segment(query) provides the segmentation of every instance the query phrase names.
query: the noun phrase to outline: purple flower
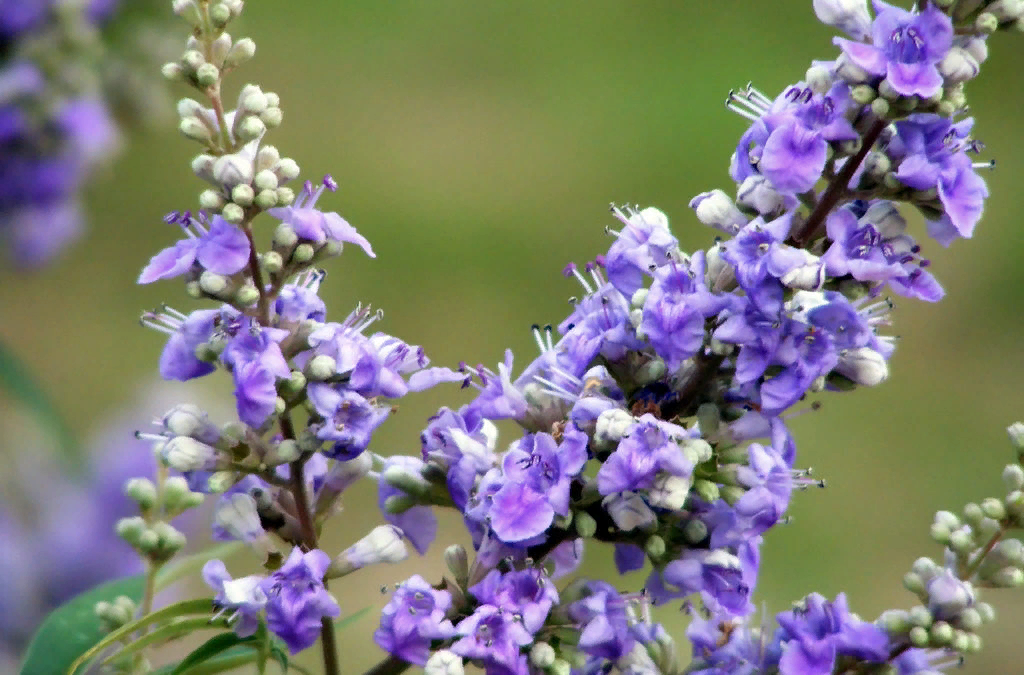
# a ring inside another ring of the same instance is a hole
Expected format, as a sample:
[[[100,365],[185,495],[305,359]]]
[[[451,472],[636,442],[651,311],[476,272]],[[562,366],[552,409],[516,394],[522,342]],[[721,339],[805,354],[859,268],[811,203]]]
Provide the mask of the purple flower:
[[[196,355],[196,348],[211,339],[224,310],[197,310],[187,316],[176,310],[166,307],[158,312],[148,312],[143,315],[142,321],[143,325],[170,335],[159,359],[159,371],[163,379],[185,381],[214,372],[217,367],[212,363],[200,360]]]
[[[463,636],[450,647],[452,652],[465,658],[481,660],[489,673],[504,673],[510,675],[527,675],[528,671],[526,657],[520,650],[533,642],[533,636],[523,625],[516,615],[492,605],[481,605],[468,617],[459,622],[455,628],[458,635]]]
[[[155,255],[140,273],[137,283],[148,284],[155,281],[173,278],[191,271],[196,264],[202,269],[227,276],[240,272],[249,262],[250,245],[245,233],[219,216],[215,216],[208,228],[204,214],[194,218],[188,213],[181,215],[172,212],[165,221],[179,225],[186,234],[186,238]]]
[[[609,281],[623,296],[630,297],[644,285],[645,277],[650,276],[650,271],[668,261],[672,252],[677,251],[679,244],[670,231],[667,217],[658,209],[651,207],[638,212],[627,207],[626,213],[615,207],[611,211],[624,227],[616,233],[616,239],[602,262]]]
[[[640,329],[671,371],[676,371],[685,360],[694,356],[703,344],[705,320],[719,313],[728,302],[725,298],[715,296],[704,287],[705,265],[703,252],[697,252],[688,265],[671,261],[653,272],[654,280],[645,299]]]
[[[749,545],[741,549],[748,555],[746,560],[724,549],[710,550],[690,550],[685,552],[682,557],[669,563],[662,569],[653,571],[645,584],[651,598],[656,605],[674,598],[683,597],[695,593],[701,593],[704,602],[715,611],[725,612],[735,616],[747,615],[754,610],[749,600],[756,578],[758,558],[756,552],[756,545],[751,549]]]
[[[227,571],[223,562],[219,560],[211,560],[203,566],[202,575],[205,583],[215,590],[214,604],[219,609],[218,614],[228,612],[228,620],[234,623],[234,631],[240,637],[248,637],[255,633],[259,624],[259,615],[267,604],[268,598],[262,587],[265,577],[254,575],[233,579]]]
[[[735,617],[725,613],[707,615],[695,614],[687,628],[686,634],[693,646],[693,663],[688,670],[695,675],[753,675],[768,671],[769,659],[763,643],[764,635],[755,636],[746,624],[737,621]]]
[[[280,320],[292,322],[300,322],[310,320],[324,322],[326,315],[326,307],[323,300],[317,294],[321,282],[326,276],[326,272],[321,270],[304,274],[291,283],[283,286],[274,304],[274,310]]]
[[[929,98],[941,89],[943,81],[937,66],[950,50],[953,39],[952,19],[937,7],[929,4],[919,13],[912,13],[878,0],[871,0],[876,14],[871,30],[872,45],[837,37],[832,41],[842,49],[845,58],[871,75],[885,78],[891,87],[901,95]]]
[[[852,656],[862,661],[881,662],[887,660],[889,654],[887,634],[875,625],[858,619],[848,613],[845,595],[840,593],[834,602],[829,602],[815,592],[804,599],[802,607],[778,614],[776,619],[780,626],[776,639],[781,643],[782,653],[779,665],[781,672],[797,675],[830,675],[838,657],[846,655]]]
[[[500,609],[520,616],[524,627],[532,634],[536,634],[543,625],[552,608],[558,601],[558,593],[551,579],[540,568],[529,568],[522,570],[503,573],[496,569],[491,570],[483,580],[469,589],[473,596],[483,604],[494,605]]]
[[[612,586],[604,581],[595,580],[587,582],[585,597],[569,605],[569,616],[580,627],[579,648],[589,655],[606,659],[614,662],[621,658],[631,650],[636,641],[628,629],[626,603],[621,594]]]
[[[341,460],[349,460],[355,458],[368,447],[373,433],[387,418],[391,411],[390,407],[373,404],[357,393],[346,389],[337,390],[323,385],[319,392],[327,391],[333,394],[331,406],[332,411],[322,423],[311,426],[319,439],[333,443],[330,449],[323,453],[329,457]],[[322,397],[317,407],[319,412],[324,404]]]
[[[318,549],[304,553],[298,548],[294,548],[284,565],[264,580],[262,586],[267,598],[266,615],[268,629],[282,639],[293,654],[303,650],[315,643],[321,631],[323,618],[336,618],[340,613],[339,605],[323,586],[323,576],[330,563],[329,555]]]
[[[383,609],[379,628],[374,632],[374,640],[380,648],[406,661],[420,666],[425,665],[431,653],[430,649],[432,641],[446,639],[455,635],[455,627],[445,616],[453,600],[449,592],[436,590],[419,575],[414,575],[397,587],[391,599]]]
[[[493,423],[471,410],[465,405],[457,412],[443,407],[434,417],[430,418],[428,426],[421,434],[421,452],[424,460],[435,464],[445,470],[447,489],[457,509],[464,510],[478,478],[497,465],[497,457],[494,451],[498,431]]]
[[[860,281],[887,282],[894,291],[902,295],[933,302],[942,298],[945,292],[927,269],[929,261],[920,257],[920,248],[911,236],[905,234],[906,222],[890,201],[876,201],[869,205],[862,202],[856,202],[831,213],[826,222],[827,233],[832,244],[822,257],[829,276],[838,278],[849,275]]]
[[[343,218],[335,212],[325,213],[315,208],[316,202],[330,183],[337,187],[329,177],[325,177],[324,183],[314,191],[311,183],[307,182],[291,206],[268,209],[269,214],[292,227],[300,238],[318,244],[322,244],[329,240],[340,243],[345,242],[359,245],[369,257],[376,257],[369,242],[363,237]]]
[[[694,435],[680,426],[660,420],[648,413],[639,418],[627,431],[613,453],[604,461],[597,473],[597,484],[601,495],[609,495],[620,492],[650,489],[655,486],[655,477],[662,473],[678,477],[689,478],[694,465],[681,446],[682,442]]]
[[[491,526],[495,534],[502,540],[509,543],[521,542],[543,534],[551,525],[556,514],[564,516],[568,514],[570,483],[579,474],[587,460],[587,436],[574,427],[568,426],[560,445],[548,434],[542,433],[527,435],[513,445],[502,459],[502,486],[493,494],[490,515]]]

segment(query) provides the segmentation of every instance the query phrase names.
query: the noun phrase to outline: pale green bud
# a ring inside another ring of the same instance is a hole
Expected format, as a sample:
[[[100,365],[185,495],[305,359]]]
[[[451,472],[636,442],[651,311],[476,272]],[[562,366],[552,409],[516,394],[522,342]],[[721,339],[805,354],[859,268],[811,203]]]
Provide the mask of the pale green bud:
[[[171,4],[173,12],[195,26],[199,25],[201,19],[198,8],[193,0],[173,0]]]
[[[268,107],[259,114],[260,120],[269,128],[276,128],[283,122],[283,113],[281,109],[277,107]]]
[[[292,204],[295,198],[295,193],[291,188],[285,187],[279,187],[277,190],[277,203],[281,206],[287,206]]]
[[[163,522],[158,522],[153,525],[152,530],[158,537],[160,541],[160,547],[169,556],[183,548],[187,542],[185,535],[169,523]]]
[[[232,14],[228,6],[222,3],[216,3],[209,7],[209,15],[211,20],[215,26],[222,27],[227,24],[232,17]]]
[[[265,92],[266,97],[267,95],[268,107],[280,107],[280,98],[276,93],[272,92]]]
[[[185,68],[194,73],[198,68],[205,64],[205,59],[203,55],[200,51],[193,49],[188,49],[182,56],[181,62]]]
[[[588,538],[595,535],[597,527],[597,522],[590,514],[584,511],[580,511],[575,513],[574,521],[575,529],[578,535],[583,538]]]
[[[275,273],[280,272],[283,268],[283,259],[281,255],[275,251],[270,251],[265,253],[261,254],[261,262],[264,269],[271,273]]]
[[[139,477],[130,479],[124,483],[124,494],[137,503],[142,510],[148,510],[155,504],[157,496],[156,488],[152,481],[146,478]]]
[[[169,62],[161,65],[161,73],[164,78],[170,81],[180,81],[184,76],[184,70],[180,64],[173,62]]]
[[[278,177],[272,170],[262,170],[255,175],[253,184],[257,190],[276,190],[278,186]]]
[[[285,158],[280,160],[274,170],[275,173],[280,182],[285,182],[293,180],[299,176],[300,172],[300,167],[292,158]]]
[[[987,498],[982,501],[980,506],[983,513],[989,518],[998,521],[1006,517],[1006,511],[1002,502],[995,498]]]
[[[154,551],[160,544],[160,539],[158,534],[152,529],[147,527],[140,532],[134,545],[136,549],[148,555]]]
[[[925,584],[920,575],[914,572],[907,572],[903,578],[903,586],[909,591],[919,596],[924,596],[926,592]]]
[[[226,201],[219,191],[208,189],[200,193],[198,201],[201,208],[207,210],[217,212],[225,205]]]
[[[200,154],[193,158],[191,165],[192,171],[198,177],[210,181],[214,181],[213,168],[217,158],[208,154]]]
[[[948,544],[949,548],[955,552],[963,554],[969,553],[973,549],[975,545],[974,539],[971,533],[964,529],[960,529],[951,533]]]
[[[212,174],[216,182],[230,189],[239,184],[250,184],[253,178],[253,167],[251,159],[239,154],[229,154],[217,158],[213,165]]]
[[[456,580],[460,585],[464,585],[468,583],[470,570],[469,569],[468,555],[465,547],[459,544],[453,544],[446,548],[443,555],[446,565]]]
[[[1017,588],[1024,585],[1024,571],[1015,567],[1006,567],[995,572],[988,577],[988,581],[992,584],[998,587],[1009,588]]]
[[[289,250],[298,243],[298,237],[293,228],[286,223],[281,223],[276,227],[273,237],[273,246],[277,249],[284,249]]]
[[[197,100],[186,97],[179,100],[176,104],[176,110],[179,118],[184,118],[193,116],[202,118],[205,112],[204,108]]]
[[[901,635],[906,633],[911,627],[907,612],[903,610],[886,610],[879,617],[878,622],[884,631],[892,635]]]
[[[321,354],[314,357],[307,362],[304,372],[309,381],[323,381],[335,375],[337,371],[337,364],[335,359],[325,354]]]
[[[958,619],[960,626],[965,629],[973,632],[980,628],[983,622],[980,614],[976,609],[969,607],[960,612]]]
[[[185,283],[185,294],[194,299],[199,299],[203,297],[203,293],[197,281],[190,281]]]
[[[238,306],[245,307],[251,306],[257,302],[260,295],[258,289],[249,282],[238,289],[234,296],[234,304]]]
[[[257,115],[262,112],[267,108],[266,98],[262,91],[257,87],[253,87],[250,91],[244,93],[241,97],[239,108],[248,114]]]
[[[241,124],[237,125],[237,136],[242,140],[247,142],[255,140],[261,137],[265,132],[267,127],[259,117],[250,115],[243,118]]]
[[[290,372],[288,379],[278,385],[283,394],[293,396],[301,392],[305,387],[307,383],[307,379],[303,373],[294,370]]]
[[[977,526],[985,516],[979,504],[971,502],[964,506],[964,519],[973,526],[977,527]]]
[[[988,34],[996,32],[999,27],[999,21],[997,17],[991,13],[987,12],[982,12],[975,21],[974,25],[976,30],[981,33]]]
[[[255,193],[252,187],[246,184],[235,185],[231,192],[232,201],[240,206],[246,207],[252,204],[255,196]]]
[[[275,415],[280,415],[284,413],[287,408],[287,403],[280,397],[275,398]]]
[[[1024,469],[1018,464],[1010,464],[1005,467],[1002,474],[1002,478],[1008,490],[1012,491],[1019,490],[1024,486]]]
[[[549,644],[545,642],[536,642],[531,649],[529,657],[531,663],[535,668],[545,669],[553,665],[556,658],[556,654],[554,648]]]
[[[242,207],[233,203],[227,203],[223,208],[220,215],[227,221],[234,224],[240,224],[244,219],[244,211]]]
[[[928,646],[929,642],[929,634],[927,630],[920,626],[914,626],[909,632],[908,636],[909,640],[915,647],[922,648]]]
[[[1024,423],[1020,422],[1016,422],[1007,427],[1007,432],[1011,442],[1015,449],[1024,450]]]
[[[418,505],[418,501],[414,498],[407,495],[396,495],[387,498],[384,504],[384,511],[389,514],[398,515]]]
[[[269,209],[275,207],[278,203],[276,190],[261,190],[255,197],[254,202],[260,209]]]
[[[697,544],[703,541],[708,536],[708,528],[706,524],[698,519],[692,519],[683,527],[683,536],[686,542],[693,544]]]
[[[746,493],[746,490],[737,486],[725,485],[720,488],[720,496],[725,502],[731,506],[735,505]]]
[[[664,556],[666,551],[666,544],[663,538],[657,535],[652,535],[645,541],[644,548],[645,553],[653,560],[657,560]]]
[[[211,296],[217,297],[227,289],[228,285],[228,280],[225,276],[217,274],[208,270],[204,270],[200,276],[199,280],[199,284],[204,293]]]
[[[248,61],[254,56],[256,49],[255,43],[252,39],[245,37],[235,42],[227,54],[224,61],[224,68],[229,69],[234,68]]]
[[[195,72],[195,78],[197,83],[203,87],[211,87],[217,84],[220,76],[219,70],[213,63],[204,63],[197,68]]]
[[[295,247],[295,250],[292,256],[293,260],[299,263],[305,263],[310,261],[314,256],[315,250],[311,244],[307,243],[302,243]]]
[[[949,644],[954,638],[954,629],[946,621],[939,621],[934,624],[929,631],[931,646],[944,646]]]
[[[209,143],[212,138],[211,131],[198,117],[190,116],[180,120],[178,129],[181,133],[188,138],[203,143]]]
[[[890,112],[890,106],[888,101],[883,98],[877,98],[870,102],[870,106],[872,112],[875,116],[881,119],[887,118]]]
[[[188,486],[187,482],[182,476],[171,476],[166,479],[164,483],[164,505],[171,510],[178,510],[182,507],[188,508],[185,503],[191,501],[191,495],[199,493],[192,493]],[[199,494],[201,501],[203,495]]]
[[[994,608],[991,604],[984,602],[979,602],[975,607],[978,611],[981,618],[984,623],[990,623],[995,620],[996,614]]]
[[[264,145],[258,150],[255,161],[255,168],[257,172],[268,169],[273,169],[280,160],[280,154],[276,147],[271,145]]]
[[[720,497],[720,493],[718,485],[708,480],[700,479],[694,481],[692,488],[695,493],[703,500],[709,503],[716,501]]]
[[[851,90],[851,98],[860,105],[866,105],[871,103],[877,98],[878,94],[876,90],[870,86],[865,84],[861,84],[853,87]]]

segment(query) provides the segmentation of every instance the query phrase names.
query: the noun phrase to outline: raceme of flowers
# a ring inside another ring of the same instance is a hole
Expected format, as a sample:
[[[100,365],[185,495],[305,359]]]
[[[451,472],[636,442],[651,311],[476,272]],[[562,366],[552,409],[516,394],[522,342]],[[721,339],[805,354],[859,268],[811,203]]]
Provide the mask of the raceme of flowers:
[[[472,538],[473,552],[454,545],[443,552],[450,574],[436,583],[417,575],[395,587],[374,637],[395,673],[414,663],[433,673],[457,673],[470,662],[490,673],[812,673],[857,672],[891,661],[901,674],[931,673],[981,645],[975,631],[993,616],[976,589],[1024,584],[1020,547],[998,539],[1024,518],[1023,472],[1012,464],[1004,473],[1009,493],[970,508],[964,519],[941,511],[931,534],[947,548],[942,563],[917,561],[906,582],[923,604],[867,622],[850,611],[842,594],[832,600],[813,594],[774,618],[778,627],[751,625],[763,535],[784,518],[793,492],[821,484],[801,468],[787,418],[815,406],[809,398],[883,384],[893,352],[890,294],[933,302],[944,296],[923,249],[971,237],[988,195],[966,105],[965,86],[985,59],[988,34],[1020,23],[1024,6],[1010,2],[920,2],[912,12],[877,1],[815,0],[817,16],[846,35],[835,39],[834,60],[814,62],[803,78],[772,98],[751,87],[731,94],[728,106],[747,121],[729,165],[736,196],[715,188],[691,200],[696,219],[717,232],[708,250],[682,251],[665,214],[654,208],[614,207],[609,250],[583,265],[568,264],[563,273],[580,286],[569,315],[556,325],[534,328],[539,353],[518,367],[510,350],[496,366],[431,367],[422,349],[378,329],[382,314],[359,305],[336,321],[318,294],[322,264],[351,244],[373,257],[372,245],[345,220],[321,205],[338,186],[331,177],[292,190],[300,168],[264,139],[282,120],[279,96],[250,83],[242,87],[234,110],[225,110],[222,79],[254,55],[252,40],[234,40],[223,28],[243,10],[241,1],[177,0],[173,8],[193,29],[181,59],[163,70],[203,95],[178,102],[179,130],[202,147],[191,168],[208,186],[199,197],[200,211],[169,213],[165,226],[181,238],[151,258],[138,282],[182,279],[188,296],[216,303],[186,314],[166,306],[145,314],[142,323],[168,336],[158,366],[164,378],[185,381],[223,371],[233,380],[237,421],[218,426],[191,403],[174,407],[146,434],[163,466],[184,476],[192,492],[214,495],[214,538],[245,541],[264,564],[264,573],[235,578],[219,559],[202,569],[216,606],[241,637],[265,627],[296,653],[323,639],[328,673],[331,621],[349,609],[335,600],[325,583],[373,564],[406,559],[408,545],[425,555],[438,531],[433,508],[456,509]],[[419,455],[382,457],[367,450],[398,398],[446,383],[475,388],[476,398],[458,409],[443,407],[425,424]],[[376,480],[383,524],[334,557],[319,548],[319,535],[348,486],[364,476]],[[623,593],[609,580],[559,581],[577,569],[585,550],[611,550],[619,572],[648,570],[642,593]],[[650,606],[680,602],[695,615],[688,632],[694,661],[683,667],[673,638],[650,618]],[[143,549],[144,526],[120,528],[157,567],[174,551]],[[498,444],[498,420],[516,421],[523,434]],[[912,206],[926,217],[926,233],[912,233],[905,215]],[[258,245],[262,222],[273,222],[269,248]]]

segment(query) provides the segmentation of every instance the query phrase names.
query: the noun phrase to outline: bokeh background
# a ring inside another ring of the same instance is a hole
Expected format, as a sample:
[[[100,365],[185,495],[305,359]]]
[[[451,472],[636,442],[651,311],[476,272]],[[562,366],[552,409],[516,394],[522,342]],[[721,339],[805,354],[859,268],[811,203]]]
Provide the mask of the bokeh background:
[[[559,274],[566,261],[585,262],[608,248],[609,202],[657,206],[667,213],[684,248],[706,247],[715,233],[696,222],[686,204],[695,193],[716,187],[730,188],[727,159],[745,124],[721,105],[728,90],[752,81],[771,96],[802,76],[811,59],[832,58],[831,30],[817,24],[809,1],[627,2],[521,2],[303,0],[296,2],[251,2],[231,33],[256,39],[257,58],[231,77],[231,93],[248,80],[280,94],[286,122],[265,139],[299,162],[307,178],[331,172],[342,187],[320,203],[343,215],[371,240],[379,257],[371,261],[353,247],[331,265],[322,292],[335,320],[360,301],[386,310],[381,329],[424,346],[436,364],[496,363],[510,346],[521,366],[535,355],[529,325],[560,321],[578,288]],[[1003,428],[1023,416],[1024,240],[1019,209],[1024,168],[1024,83],[1019,66],[1024,35],[998,35],[980,79],[968,85],[976,132],[999,167],[987,176],[992,195],[975,237],[944,250],[918,233],[948,296],[935,306],[898,299],[894,332],[901,337],[889,381],[875,390],[823,397],[824,409],[793,421],[800,463],[828,480],[828,488],[795,496],[791,524],[768,533],[758,597],[770,613],[815,589],[828,597],[845,590],[854,609],[869,620],[886,607],[909,607],[915,599],[901,588],[901,577],[916,557],[939,552],[927,535],[933,511],[1001,493],[1000,469],[1011,456]],[[94,182],[88,194],[89,234],[61,262],[31,276],[0,270],[0,335],[49,390],[74,433],[85,434],[105,417],[131,403],[141,384],[153,378],[162,337],[137,326],[138,313],[166,301],[184,311],[195,306],[174,282],[139,288],[134,279],[147,258],[177,237],[160,219],[167,210],[193,208],[202,185],[187,169],[196,147],[178,135],[171,117],[161,127],[129,137],[126,152]],[[382,656],[370,641],[376,612],[387,601],[379,589],[415,572],[439,579],[443,545],[464,539],[457,520],[447,516],[438,542],[426,557],[393,567],[371,569],[332,585],[345,612],[373,608],[342,635],[344,672],[360,672]],[[988,592],[1001,620],[984,634],[986,648],[963,673],[1018,672],[1024,654],[1019,638],[1024,606],[1020,593]],[[435,408],[464,401],[453,387],[410,397],[376,436],[374,449],[382,454],[418,452],[418,432]],[[380,522],[370,484],[348,494],[343,515],[329,528],[324,547],[335,553]],[[595,545],[588,549],[585,573],[614,576],[609,551]],[[195,382],[195,391],[209,401],[229,392],[224,377]],[[671,608],[660,614],[682,640],[684,617]],[[18,431],[12,415],[4,416],[4,438]],[[628,577],[622,584],[638,589],[643,577]],[[265,242],[274,223],[263,222]]]

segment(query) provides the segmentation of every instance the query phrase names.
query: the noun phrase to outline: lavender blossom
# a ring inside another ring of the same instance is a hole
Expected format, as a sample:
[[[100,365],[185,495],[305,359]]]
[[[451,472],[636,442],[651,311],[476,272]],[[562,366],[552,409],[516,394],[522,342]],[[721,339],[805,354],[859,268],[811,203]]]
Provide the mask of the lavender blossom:
[[[374,633],[374,640],[380,648],[406,661],[420,666],[425,665],[430,655],[430,649],[432,641],[446,639],[455,635],[456,630],[452,623],[445,615],[451,604],[451,593],[436,590],[419,575],[414,575],[397,587],[391,599],[382,611],[380,626]]]
[[[295,547],[282,567],[263,580],[261,586],[267,598],[266,615],[268,629],[284,641],[293,654],[311,646],[319,636],[321,628],[321,619],[338,617],[340,613],[339,605],[323,586],[323,577],[330,563],[329,555],[319,550],[304,552]]]

